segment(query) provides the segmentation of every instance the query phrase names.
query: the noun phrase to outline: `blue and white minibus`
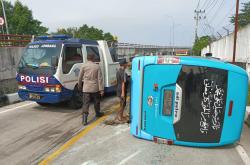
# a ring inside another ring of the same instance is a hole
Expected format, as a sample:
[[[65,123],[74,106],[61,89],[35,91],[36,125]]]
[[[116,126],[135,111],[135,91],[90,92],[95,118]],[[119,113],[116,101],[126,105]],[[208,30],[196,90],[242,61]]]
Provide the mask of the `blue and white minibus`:
[[[182,56],[148,56],[146,57],[136,57],[132,62],[131,107],[131,134],[139,138],[150,140],[160,143],[173,144],[189,146],[207,147],[212,146],[219,146],[234,143],[240,139],[246,106],[248,86],[248,76],[245,70],[237,66],[218,60],[219,59]]]

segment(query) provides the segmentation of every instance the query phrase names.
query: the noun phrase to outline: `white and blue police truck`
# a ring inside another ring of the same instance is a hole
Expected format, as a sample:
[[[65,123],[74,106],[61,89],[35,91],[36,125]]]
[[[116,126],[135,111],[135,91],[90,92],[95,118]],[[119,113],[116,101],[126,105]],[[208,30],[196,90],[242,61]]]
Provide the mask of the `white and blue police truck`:
[[[78,39],[63,35],[55,35],[53,36],[44,36],[38,37],[32,42],[28,44],[20,60],[17,73],[18,93],[21,99],[34,101],[41,105],[53,104],[67,101],[72,108],[76,109],[82,107],[82,96],[77,87],[78,79],[81,67],[87,60],[87,54],[95,54],[95,62],[99,64],[101,68],[104,80],[105,92],[111,92],[115,90],[116,82],[116,71],[119,67],[119,62],[115,62],[115,59],[111,55],[106,41],[99,41]]]

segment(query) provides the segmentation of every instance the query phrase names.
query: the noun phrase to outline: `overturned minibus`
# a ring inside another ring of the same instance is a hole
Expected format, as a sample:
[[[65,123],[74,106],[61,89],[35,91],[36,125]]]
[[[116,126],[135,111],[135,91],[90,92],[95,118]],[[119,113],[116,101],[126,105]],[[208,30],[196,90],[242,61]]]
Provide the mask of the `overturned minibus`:
[[[150,140],[160,143],[172,144],[203,147],[218,146],[234,143],[240,139],[246,106],[248,86],[248,76],[245,70],[237,66],[212,58],[188,57],[162,56],[150,56],[146,57],[138,57],[134,59],[132,63],[131,92],[131,134],[139,138]]]

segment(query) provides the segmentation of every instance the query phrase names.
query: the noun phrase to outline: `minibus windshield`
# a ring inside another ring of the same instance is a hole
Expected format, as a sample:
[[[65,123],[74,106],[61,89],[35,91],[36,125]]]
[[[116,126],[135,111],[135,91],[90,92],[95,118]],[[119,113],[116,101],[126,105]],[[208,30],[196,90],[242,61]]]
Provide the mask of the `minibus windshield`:
[[[177,139],[185,141],[210,142],[219,141],[223,125],[226,102],[227,95],[228,75],[228,71],[220,69],[198,66],[185,66],[185,64],[182,68],[178,78],[177,84],[181,87],[182,91],[182,109],[181,120],[175,124],[175,129],[179,135]],[[195,136],[187,136],[191,134]]]

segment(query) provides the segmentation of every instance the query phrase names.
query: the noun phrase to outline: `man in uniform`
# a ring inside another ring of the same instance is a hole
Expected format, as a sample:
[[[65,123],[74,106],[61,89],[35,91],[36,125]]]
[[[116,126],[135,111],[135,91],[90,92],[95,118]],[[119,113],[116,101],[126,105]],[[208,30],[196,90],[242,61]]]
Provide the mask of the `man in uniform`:
[[[104,115],[100,110],[100,96],[103,96],[104,92],[103,79],[100,66],[98,64],[94,63],[95,55],[93,54],[88,54],[87,57],[87,62],[82,66],[78,80],[78,87],[80,90],[82,86],[83,96],[83,100],[82,121],[83,125],[87,125],[87,120],[89,112],[89,106],[91,98],[94,100],[94,107],[96,115],[96,117],[100,117]],[[84,83],[83,84],[83,85],[80,84]]]
[[[116,74],[117,82],[117,96],[119,97],[120,101],[120,108],[117,114],[116,120],[117,118],[120,121],[122,121],[126,118],[123,115],[124,110],[126,106],[127,90],[128,86],[128,82],[127,73],[126,74],[125,70],[127,66],[127,63],[124,61],[123,60],[120,64],[120,67]]]

